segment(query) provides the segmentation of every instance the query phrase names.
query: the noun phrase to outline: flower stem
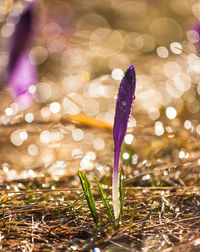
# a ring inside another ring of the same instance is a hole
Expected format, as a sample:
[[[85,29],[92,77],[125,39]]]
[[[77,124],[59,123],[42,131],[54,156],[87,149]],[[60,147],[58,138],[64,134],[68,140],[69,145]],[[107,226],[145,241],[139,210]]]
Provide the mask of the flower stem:
[[[114,215],[115,219],[118,219],[120,214],[120,208],[119,191],[119,165],[120,149],[119,150],[115,148],[114,153],[114,166],[112,188],[113,207],[114,211]]]

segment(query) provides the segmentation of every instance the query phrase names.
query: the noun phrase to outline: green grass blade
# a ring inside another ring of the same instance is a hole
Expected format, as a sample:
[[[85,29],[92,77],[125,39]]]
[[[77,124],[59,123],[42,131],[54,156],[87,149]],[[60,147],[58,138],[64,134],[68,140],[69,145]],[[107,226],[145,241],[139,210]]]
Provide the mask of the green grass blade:
[[[130,234],[133,222],[135,216],[135,212],[136,202],[134,202],[133,205],[133,209],[130,223],[129,230],[129,236]]]
[[[73,202],[73,203],[67,206],[64,210],[71,209],[69,208],[74,208],[85,195],[84,192]]]
[[[94,175],[94,178],[98,187],[101,197],[104,203],[104,205],[107,210],[109,217],[110,215],[111,220],[114,220],[114,217],[112,212],[110,206],[108,199],[106,197],[101,185],[100,184],[96,177]]]
[[[78,175],[80,179],[81,184],[84,194],[87,194],[86,193],[85,182],[84,181],[82,172],[79,170],[78,173]],[[85,196],[86,196],[87,195],[85,195]]]
[[[83,173],[83,175],[86,185],[87,193],[90,203],[91,208],[93,213],[93,215],[96,221],[94,222],[98,223],[98,216],[96,210],[95,202],[90,186],[90,184],[85,173]]]
[[[120,201],[120,217],[122,220],[123,216],[123,210],[124,204],[125,188],[126,184],[124,178],[124,172],[122,167],[120,171],[119,187]],[[122,178],[123,176],[123,180]]]
[[[80,171],[79,169],[78,173],[80,180],[83,191],[85,195],[86,200],[92,216],[95,223],[98,224],[98,220],[99,221],[97,213],[94,199],[90,186],[90,184],[85,173]]]

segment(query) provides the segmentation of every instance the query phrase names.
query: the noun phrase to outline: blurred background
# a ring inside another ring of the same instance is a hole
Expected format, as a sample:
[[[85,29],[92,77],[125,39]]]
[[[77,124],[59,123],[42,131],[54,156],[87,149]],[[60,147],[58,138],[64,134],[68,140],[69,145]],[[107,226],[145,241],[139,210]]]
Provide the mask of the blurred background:
[[[200,17],[200,1],[194,0],[91,0],[43,0],[37,2],[34,30],[34,35],[29,48],[29,58],[32,64],[37,65],[38,77],[38,82],[27,89],[33,97],[32,104],[27,108],[20,107],[15,97],[13,99],[11,87],[5,83],[4,78],[9,55],[8,48],[4,45],[11,39],[14,29],[14,23],[9,16],[18,16],[24,9],[28,1],[0,0],[0,35],[1,39],[0,60],[1,89],[0,94],[0,181],[31,178],[48,176],[56,181],[62,177],[77,174],[77,169],[90,170],[102,176],[112,171],[113,155],[112,126],[114,117],[116,98],[120,81],[125,71],[131,64],[135,65],[137,77],[136,97],[130,119],[128,132],[125,138],[125,146],[122,152],[122,159],[133,167],[139,163],[151,158],[159,159],[166,162],[172,158],[159,155],[155,158],[154,146],[150,145],[151,149],[146,150],[146,144],[158,139],[162,139],[162,144],[166,145],[166,139],[176,138],[175,132],[194,132],[196,138],[200,133],[200,98],[200,60],[198,55],[199,43],[199,34],[195,28]],[[180,160],[188,155],[184,148],[175,153]],[[162,146],[159,141],[156,154]],[[132,167],[129,173],[134,173]],[[74,181],[74,186],[79,182]]]

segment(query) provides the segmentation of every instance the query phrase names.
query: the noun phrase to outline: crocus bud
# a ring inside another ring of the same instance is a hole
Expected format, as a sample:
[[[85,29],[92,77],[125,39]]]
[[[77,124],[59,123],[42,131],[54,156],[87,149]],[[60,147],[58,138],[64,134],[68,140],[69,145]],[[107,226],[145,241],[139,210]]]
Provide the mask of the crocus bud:
[[[113,185],[112,189],[113,195],[113,199],[114,215],[116,219],[119,218],[120,211],[119,188],[119,160],[122,142],[123,142],[127,128],[129,118],[131,110],[133,100],[135,99],[135,91],[136,85],[135,70],[133,65],[131,65],[127,70],[123,79],[120,84],[116,106],[114,124],[113,130],[114,146],[114,160],[113,181]]]

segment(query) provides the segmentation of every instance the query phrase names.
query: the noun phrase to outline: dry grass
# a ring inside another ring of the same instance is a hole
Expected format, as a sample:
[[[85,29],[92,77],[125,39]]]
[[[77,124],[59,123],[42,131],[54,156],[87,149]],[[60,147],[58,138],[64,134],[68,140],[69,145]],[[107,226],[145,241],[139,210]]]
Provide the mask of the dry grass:
[[[173,140],[173,146],[170,150],[166,143],[161,149],[157,137],[140,135],[135,148],[138,152],[142,139],[146,138],[146,144],[151,141],[151,148],[155,148],[154,153],[156,153],[156,144],[159,149],[160,159],[152,158],[150,148],[147,156],[149,161],[140,160],[134,167],[128,163],[123,163],[126,175],[126,188],[123,219],[119,225],[110,220],[96,187],[92,182],[100,223],[97,228],[93,221],[85,199],[81,197],[82,189],[72,186],[72,181],[77,180],[77,176],[62,177],[57,183],[49,177],[21,180],[4,181],[1,187],[1,208],[0,212],[1,222],[0,245],[2,251],[88,251],[93,248],[97,247],[103,250],[120,251],[184,251],[199,251],[200,221],[200,190],[199,183],[200,179],[197,161],[200,157],[198,147],[199,141],[192,142],[188,141],[184,146],[190,154],[187,158],[179,159],[174,154],[189,133],[183,130]],[[106,195],[110,198],[112,188],[105,187]],[[162,141],[168,141],[166,135],[162,137]],[[132,216],[134,202],[135,204],[135,214]],[[42,184],[46,183],[47,187],[43,189]],[[93,171],[89,171],[88,175],[93,175]],[[103,176],[102,181],[107,180]],[[107,179],[109,185],[109,175]]]

